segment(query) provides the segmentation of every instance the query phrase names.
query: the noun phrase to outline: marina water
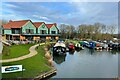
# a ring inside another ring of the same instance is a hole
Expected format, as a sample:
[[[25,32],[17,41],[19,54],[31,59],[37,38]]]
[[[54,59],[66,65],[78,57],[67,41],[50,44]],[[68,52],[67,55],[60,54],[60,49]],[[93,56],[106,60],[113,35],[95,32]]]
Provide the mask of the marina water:
[[[120,55],[120,52],[114,51],[105,51],[107,50],[99,51],[93,50],[85,48],[85,49],[78,52],[76,51],[72,53],[68,52],[66,54],[68,55],[64,56],[54,57],[53,58],[55,66],[57,69],[57,74],[51,78],[114,78],[118,76],[118,55]]]

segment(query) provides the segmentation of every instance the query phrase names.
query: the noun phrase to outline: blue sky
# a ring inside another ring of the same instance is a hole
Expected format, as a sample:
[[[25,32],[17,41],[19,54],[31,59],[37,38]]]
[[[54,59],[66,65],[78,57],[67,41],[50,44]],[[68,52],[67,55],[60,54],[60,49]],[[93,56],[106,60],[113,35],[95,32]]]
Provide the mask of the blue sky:
[[[92,24],[96,22],[98,22],[103,23],[107,25],[112,24],[116,24],[117,26],[118,20],[118,3],[116,2],[3,2],[2,5],[2,19],[9,20],[16,20],[31,19],[33,21],[43,21],[47,23],[53,23],[55,22],[59,24],[63,23],[68,24],[74,25],[77,26],[81,24]]]

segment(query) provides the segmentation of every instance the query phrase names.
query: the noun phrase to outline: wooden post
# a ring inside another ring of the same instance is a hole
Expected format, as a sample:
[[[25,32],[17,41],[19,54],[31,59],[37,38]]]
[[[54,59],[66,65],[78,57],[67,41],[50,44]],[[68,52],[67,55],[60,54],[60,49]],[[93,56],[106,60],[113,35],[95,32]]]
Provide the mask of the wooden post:
[[[10,35],[8,35],[9,37],[9,41],[10,39]]]
[[[13,34],[12,36],[12,40],[15,40],[13,38]]]

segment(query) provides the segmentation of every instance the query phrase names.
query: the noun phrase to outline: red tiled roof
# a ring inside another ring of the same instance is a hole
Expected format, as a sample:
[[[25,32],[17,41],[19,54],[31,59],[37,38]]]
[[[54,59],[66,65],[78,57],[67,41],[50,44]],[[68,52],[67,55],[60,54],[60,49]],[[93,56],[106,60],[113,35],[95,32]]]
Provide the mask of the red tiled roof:
[[[43,25],[41,24],[45,22],[35,22],[33,23],[37,28],[41,25]]]
[[[52,24],[46,24],[47,28],[49,29],[54,25],[57,29],[59,32],[59,28],[58,30],[57,25],[58,24],[54,23]]]
[[[55,23],[51,24],[46,24],[46,25],[49,29],[54,25],[57,29],[57,24]]]
[[[11,29],[11,27],[9,23],[5,24],[2,25],[4,29]]]
[[[47,28],[49,28],[49,29],[55,24],[46,24]]]
[[[22,20],[18,21],[10,21],[9,23],[1,25],[3,26],[3,28],[7,29],[16,28],[20,28],[24,25],[29,21],[31,20]]]
[[[18,28],[20,28],[24,25],[29,21],[32,23],[32,21],[30,20],[25,20],[15,21],[11,21],[10,19],[9,23],[5,24],[2,25],[4,29]],[[43,23],[47,26],[48,30],[49,29],[54,25],[58,30],[57,25],[56,23],[50,24],[45,24],[44,22],[34,22],[33,25],[37,28]]]

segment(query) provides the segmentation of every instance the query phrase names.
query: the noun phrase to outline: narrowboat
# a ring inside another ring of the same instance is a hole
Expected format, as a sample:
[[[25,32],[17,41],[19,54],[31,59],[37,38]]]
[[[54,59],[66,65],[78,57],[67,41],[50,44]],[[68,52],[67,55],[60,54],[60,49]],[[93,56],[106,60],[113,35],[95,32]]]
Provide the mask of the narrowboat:
[[[109,50],[112,50],[112,47],[113,43],[108,43],[108,46]]]
[[[95,48],[97,50],[102,50],[103,43],[97,42],[96,41]]]
[[[119,50],[120,48],[120,43],[116,42],[115,43],[113,42],[108,44],[109,49],[115,50]]]
[[[120,42],[118,45],[118,50],[120,50]]]
[[[59,41],[54,45],[53,50],[53,54],[56,55],[66,55],[66,46],[64,42],[65,41]]]
[[[75,44],[75,49],[76,51],[85,49],[78,43]]]
[[[108,44],[104,42],[105,43],[101,42],[97,42],[96,45],[96,49],[99,50],[104,50],[102,49],[108,50],[109,48],[108,49]]]
[[[113,45],[112,43],[112,49],[114,50],[118,50],[119,43],[118,45],[118,43],[114,43]]]
[[[69,43],[68,47],[69,49],[69,51],[75,50],[75,47],[73,43]]]
[[[84,47],[88,44],[90,44],[86,41],[79,41],[79,44]]]
[[[90,49],[94,49],[96,44],[95,43],[95,42],[90,41],[87,45],[86,43],[86,47]]]

